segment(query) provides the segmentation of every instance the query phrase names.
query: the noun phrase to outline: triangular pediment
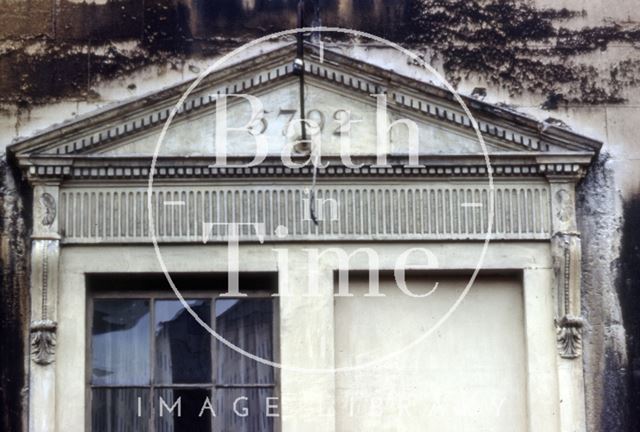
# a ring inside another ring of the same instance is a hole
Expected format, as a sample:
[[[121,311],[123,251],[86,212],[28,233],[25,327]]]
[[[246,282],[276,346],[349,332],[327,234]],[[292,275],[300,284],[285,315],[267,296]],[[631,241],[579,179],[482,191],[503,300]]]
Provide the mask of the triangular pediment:
[[[289,45],[211,73],[181,104],[159,147],[159,138],[171,111],[190,84],[186,83],[82,117],[12,145],[9,150],[20,160],[37,159],[128,158],[151,157],[157,150],[160,157],[210,157],[215,155],[222,97],[226,96],[227,128],[241,128],[250,123],[253,108],[262,111],[249,130],[230,131],[227,135],[227,155],[247,157],[256,154],[256,135],[261,137],[269,155],[275,156],[291,149],[300,135],[300,79],[293,66],[296,51]],[[380,144],[379,132],[388,131],[389,155],[404,155],[410,151],[411,129],[415,125],[420,154],[426,156],[481,156],[483,151],[471,120],[448,91],[429,83],[416,81],[373,65],[326,50],[319,53],[317,48],[309,46],[305,57],[304,102],[305,115],[309,122],[307,132],[315,142],[321,142],[322,155],[337,156],[347,145],[354,156],[375,156]],[[464,99],[478,124],[489,154],[532,155],[595,154],[601,143],[559,127],[540,122],[517,113],[470,98]],[[386,112],[380,115],[381,97],[375,95],[384,95]],[[251,95],[254,108],[246,98],[229,95]]]
[[[351,155],[358,156],[375,154],[377,142],[376,118],[377,102],[376,98],[348,92],[329,86],[317,78],[307,78],[305,85],[306,133],[314,143],[320,142],[323,155],[340,155],[340,150],[349,145]],[[255,111],[263,114],[251,124],[252,106],[245,98],[227,97],[227,151],[230,156],[250,156],[256,154],[259,145],[256,137],[260,136],[269,155],[281,155],[283,150],[290,150],[300,136],[298,87],[298,77],[289,77],[276,85],[253,92]],[[171,124],[159,146],[161,126],[106,145],[79,152],[85,154],[116,156],[150,156],[158,149],[159,156],[211,156],[217,151],[216,138],[218,125],[216,104],[212,104],[207,108],[186,116],[179,116]],[[390,107],[387,112],[389,126],[400,120],[411,121],[416,125],[420,154],[432,154],[483,153],[477,137],[461,128],[452,128],[437,121]],[[405,122],[389,127],[390,154],[402,154],[408,152],[409,129]],[[516,147],[489,141],[487,145],[490,152],[512,150]],[[54,154],[58,149],[51,148],[47,151]]]

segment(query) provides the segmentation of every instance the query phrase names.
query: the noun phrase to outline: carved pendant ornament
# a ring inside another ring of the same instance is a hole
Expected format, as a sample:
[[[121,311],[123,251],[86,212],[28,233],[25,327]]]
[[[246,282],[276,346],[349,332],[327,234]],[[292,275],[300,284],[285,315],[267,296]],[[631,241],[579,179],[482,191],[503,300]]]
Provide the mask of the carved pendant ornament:
[[[580,356],[582,349],[582,329],[585,321],[574,311],[579,311],[579,305],[577,301],[580,291],[580,241],[578,233],[558,233],[553,237],[552,244],[555,280],[557,297],[558,317],[555,321],[557,337],[557,345],[560,357],[568,359],[574,359]]]
[[[561,357],[570,359],[579,357],[582,349],[582,328],[584,324],[583,318],[566,315],[559,320],[556,324],[557,328],[557,343],[559,352]]]
[[[54,360],[55,355],[56,339],[57,321],[50,319],[49,302],[49,258],[49,247],[58,243],[56,241],[46,240],[37,240],[36,243],[41,249],[41,260],[34,260],[34,265],[40,265],[42,270],[40,283],[41,289],[40,319],[31,322],[31,355],[32,359],[36,364],[43,365],[51,364]]]
[[[56,341],[56,333],[57,323],[51,320],[40,320],[32,322],[31,327],[31,351],[32,359],[36,364],[43,365],[47,365],[53,362],[54,360]]]

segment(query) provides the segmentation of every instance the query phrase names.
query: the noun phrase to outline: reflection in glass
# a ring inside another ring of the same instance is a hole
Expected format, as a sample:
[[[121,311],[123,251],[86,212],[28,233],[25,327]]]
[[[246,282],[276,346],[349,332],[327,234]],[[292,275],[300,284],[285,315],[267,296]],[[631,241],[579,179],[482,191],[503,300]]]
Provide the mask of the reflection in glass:
[[[91,418],[92,426],[92,432],[145,432],[149,430],[148,426],[149,412],[149,390],[137,388],[100,388],[92,390],[92,414]]]
[[[211,383],[211,341],[209,332],[202,327],[178,300],[157,300],[155,306],[156,367],[155,372],[156,381],[163,384],[176,383]],[[210,324],[210,300],[188,300],[187,302],[194,312],[206,323]]]
[[[267,360],[273,360],[273,303],[271,298],[259,299],[218,299],[215,304],[216,322],[216,331],[225,339],[245,351]],[[273,368],[262,363],[257,362],[217,341],[217,384],[272,384],[274,379]]]
[[[150,329],[149,300],[121,299],[95,299],[94,304],[92,334],[92,385],[115,385],[119,384],[134,385],[148,384],[150,376],[149,369],[150,342],[149,333]]]
[[[211,397],[210,391],[206,389],[161,389],[156,391],[156,398],[154,401],[156,404],[156,430],[159,432],[211,432],[212,410],[215,410],[215,405]],[[211,407],[209,410],[205,407]]]
[[[280,415],[280,402],[274,398],[273,388],[256,388],[250,389],[226,388],[217,390],[215,411],[217,415],[214,419],[216,431],[225,432],[270,432],[274,430],[274,416]],[[267,403],[271,407],[267,413]]]

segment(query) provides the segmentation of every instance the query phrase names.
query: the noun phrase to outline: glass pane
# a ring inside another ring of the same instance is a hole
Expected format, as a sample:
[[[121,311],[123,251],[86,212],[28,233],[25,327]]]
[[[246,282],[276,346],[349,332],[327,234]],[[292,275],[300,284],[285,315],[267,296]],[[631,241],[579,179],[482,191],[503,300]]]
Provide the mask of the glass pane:
[[[216,310],[216,331],[229,342],[247,352],[264,359],[273,360],[273,302],[271,298],[261,299],[253,299],[218,299],[215,304]],[[217,384],[272,384],[274,379],[273,368],[251,359],[226,346],[217,340]]]
[[[210,393],[210,389],[161,389],[156,392],[156,398],[154,401],[156,405],[156,431],[161,432],[211,432],[211,422],[215,408]]]
[[[95,299],[94,303],[92,337],[92,385],[143,385],[149,383],[150,333],[149,300],[122,299]]]
[[[270,432],[274,430],[274,418],[279,417],[280,411],[279,400],[274,397],[274,390],[270,388],[248,389],[234,388],[218,389],[216,391],[216,416],[214,420],[216,431],[225,432]]]
[[[160,300],[155,303],[156,366],[155,373],[156,381],[163,384],[176,383],[211,383],[211,336],[208,331],[201,326],[178,300]],[[186,300],[194,312],[206,323],[210,325],[210,300]]]
[[[101,388],[92,390],[92,432],[145,432],[149,430],[149,390],[136,388]]]

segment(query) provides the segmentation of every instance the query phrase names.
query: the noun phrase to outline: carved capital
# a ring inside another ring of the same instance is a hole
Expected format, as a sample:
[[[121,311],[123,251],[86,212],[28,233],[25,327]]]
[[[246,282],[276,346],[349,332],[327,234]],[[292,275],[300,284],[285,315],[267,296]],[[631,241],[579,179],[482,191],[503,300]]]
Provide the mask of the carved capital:
[[[36,364],[43,365],[47,365],[53,362],[55,356],[56,336],[57,322],[50,320],[40,320],[31,322],[31,358]]]
[[[54,239],[59,238],[58,226],[59,186],[55,184],[38,184],[34,187],[33,214],[33,238],[44,238]]]
[[[552,221],[552,231],[558,233],[563,232],[572,232],[577,230],[575,211],[575,183],[570,180],[561,180],[556,179],[550,181],[551,193]]]
[[[41,221],[42,226],[50,226],[54,223],[56,216],[56,201],[53,195],[47,192],[43,192],[40,196],[39,201],[43,208],[42,210],[43,214]]]

